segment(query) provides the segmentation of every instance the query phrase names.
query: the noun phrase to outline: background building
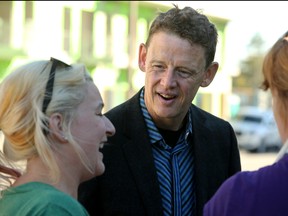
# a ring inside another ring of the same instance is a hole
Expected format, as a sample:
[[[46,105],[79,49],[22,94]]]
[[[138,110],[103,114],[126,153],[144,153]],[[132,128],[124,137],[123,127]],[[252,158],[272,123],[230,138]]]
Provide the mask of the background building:
[[[31,60],[42,59],[49,59],[51,55],[68,63],[81,62],[85,64],[91,72],[105,102],[105,109],[108,110],[130,97],[144,84],[144,75],[138,68],[138,47],[141,42],[145,42],[149,26],[159,11],[164,11],[172,7],[172,3],[153,1],[57,1],[0,1],[0,80],[18,65]],[[232,80],[233,72],[225,68],[225,38],[228,19],[206,14],[218,29],[219,39],[215,60],[219,62],[220,66],[218,73],[210,86],[206,88],[201,88],[193,103],[218,116],[229,119],[231,112]]]

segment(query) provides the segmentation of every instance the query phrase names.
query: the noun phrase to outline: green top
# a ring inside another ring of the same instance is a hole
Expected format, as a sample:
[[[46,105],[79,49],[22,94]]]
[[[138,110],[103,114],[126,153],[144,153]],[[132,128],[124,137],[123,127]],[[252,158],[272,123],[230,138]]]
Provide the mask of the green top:
[[[33,182],[25,184],[15,187],[11,187],[3,191],[2,192],[2,198],[0,198],[0,216],[43,216],[47,215],[52,216],[89,216],[89,215],[85,209],[77,200],[61,191],[57,189],[50,185],[38,182]]]

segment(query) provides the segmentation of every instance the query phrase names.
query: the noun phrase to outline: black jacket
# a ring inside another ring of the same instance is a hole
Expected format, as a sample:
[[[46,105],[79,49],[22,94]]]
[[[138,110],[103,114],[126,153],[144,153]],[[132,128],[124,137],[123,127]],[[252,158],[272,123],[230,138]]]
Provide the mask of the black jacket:
[[[144,119],[142,115],[139,102],[140,90],[136,95],[127,101],[111,110],[105,114],[111,121],[114,125],[116,129],[115,135],[109,139],[110,145],[105,146],[103,152],[104,156],[105,172],[102,176],[93,179],[82,184],[79,189],[79,200],[86,208],[92,216],[110,216],[114,215],[137,216],[155,216],[162,215],[162,209],[161,198],[156,170],[154,166],[152,151]],[[229,123],[202,110],[191,104],[192,108],[192,134],[194,146],[196,189],[196,201],[197,215],[202,216],[203,205],[209,200],[219,187],[228,177],[241,170],[240,159],[236,138],[233,129]]]

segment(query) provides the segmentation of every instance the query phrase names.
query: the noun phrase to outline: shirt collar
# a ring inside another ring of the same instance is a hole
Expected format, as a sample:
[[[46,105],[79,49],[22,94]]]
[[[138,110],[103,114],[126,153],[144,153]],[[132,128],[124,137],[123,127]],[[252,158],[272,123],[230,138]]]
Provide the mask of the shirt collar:
[[[159,132],[151,116],[148,112],[144,99],[144,93],[145,89],[144,88],[141,90],[140,97],[140,105],[148,130],[148,132],[151,143],[154,143],[163,139],[163,138]],[[187,140],[190,134],[191,136],[192,132],[192,108],[190,107],[188,111],[189,112],[188,116],[188,120],[186,123],[185,136],[185,140]],[[154,133],[151,131],[155,131]],[[186,117],[187,119],[187,116]]]

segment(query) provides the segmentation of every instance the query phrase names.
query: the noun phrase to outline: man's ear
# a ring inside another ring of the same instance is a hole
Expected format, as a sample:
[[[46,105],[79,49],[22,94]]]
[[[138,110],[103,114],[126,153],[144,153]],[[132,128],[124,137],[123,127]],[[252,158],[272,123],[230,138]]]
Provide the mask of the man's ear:
[[[65,138],[65,131],[64,133],[62,125],[63,123],[63,116],[59,113],[54,113],[50,116],[49,120],[49,124],[50,128],[51,136],[63,143],[65,143],[67,142],[67,138]]]
[[[146,56],[147,56],[147,49],[145,44],[141,43],[139,47],[138,62],[139,67],[142,72],[145,72]]]
[[[202,87],[206,87],[210,85],[210,84],[213,80],[217,72],[219,65],[217,62],[212,62],[212,63],[205,72],[203,80],[200,86]]]

